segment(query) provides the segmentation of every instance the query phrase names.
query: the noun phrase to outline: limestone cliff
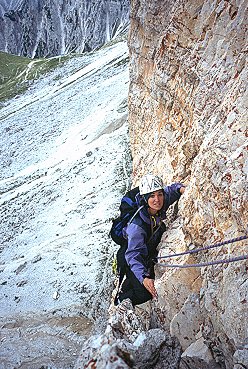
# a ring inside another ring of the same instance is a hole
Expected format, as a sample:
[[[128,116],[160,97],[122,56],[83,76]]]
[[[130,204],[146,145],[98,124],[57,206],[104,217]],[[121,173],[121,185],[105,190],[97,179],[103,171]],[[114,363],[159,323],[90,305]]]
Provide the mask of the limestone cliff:
[[[162,243],[161,255],[191,249],[244,235],[247,230],[246,173],[247,167],[247,70],[245,57],[247,41],[247,1],[169,0],[132,0],[131,5],[131,21],[129,37],[130,61],[129,123],[133,160],[134,184],[147,171],[161,175],[166,183],[183,180],[188,188],[179,203],[179,213],[176,220],[171,223]],[[247,261],[240,262],[197,268],[181,269],[163,268],[157,269],[158,277],[159,306],[164,310],[165,325],[170,326],[171,333],[178,337],[188,361],[185,367],[196,368],[200,363],[193,352],[205,351],[205,355],[211,355],[221,368],[248,368],[247,339],[248,310],[247,305]],[[177,257],[178,264],[204,262],[247,254],[247,242],[243,241],[200,253],[193,257]]]
[[[113,38],[125,30],[129,21],[129,0],[123,0],[71,1],[59,0],[55,1],[43,0],[15,0],[8,2],[4,0],[0,0],[0,50],[13,54],[32,57],[42,57],[94,50]]]

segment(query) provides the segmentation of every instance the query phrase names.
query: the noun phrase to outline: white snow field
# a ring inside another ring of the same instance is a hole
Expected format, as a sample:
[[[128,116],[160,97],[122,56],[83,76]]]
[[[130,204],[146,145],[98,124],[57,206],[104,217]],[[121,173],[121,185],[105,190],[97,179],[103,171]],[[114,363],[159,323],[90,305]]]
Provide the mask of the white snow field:
[[[43,365],[53,368],[71,368],[80,348],[84,335],[88,333],[93,320],[105,315],[108,307],[113,280],[111,273],[111,262],[116,247],[108,235],[112,219],[118,212],[119,199],[130,184],[131,160],[129,150],[127,116],[127,99],[129,82],[128,69],[128,53],[126,42],[122,41],[92,53],[74,57],[34,83],[24,94],[6,102],[0,112],[0,128],[1,132],[0,163],[1,260],[0,270],[1,318],[0,368],[39,368]]]

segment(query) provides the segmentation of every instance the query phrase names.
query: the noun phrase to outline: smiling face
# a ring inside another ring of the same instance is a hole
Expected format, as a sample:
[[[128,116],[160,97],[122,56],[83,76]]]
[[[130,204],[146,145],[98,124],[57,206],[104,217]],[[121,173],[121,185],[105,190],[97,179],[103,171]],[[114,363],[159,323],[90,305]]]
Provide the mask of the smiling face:
[[[150,196],[148,200],[149,212],[151,215],[155,215],[158,211],[162,209],[164,201],[164,194],[163,190],[157,190],[159,191],[154,191]]]

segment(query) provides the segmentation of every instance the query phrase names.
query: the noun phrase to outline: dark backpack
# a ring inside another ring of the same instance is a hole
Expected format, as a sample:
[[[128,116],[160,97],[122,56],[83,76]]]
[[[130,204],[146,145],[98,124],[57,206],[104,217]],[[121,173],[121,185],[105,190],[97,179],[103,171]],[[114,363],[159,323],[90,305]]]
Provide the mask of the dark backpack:
[[[121,200],[121,204],[119,208],[120,212],[120,216],[113,220],[112,226],[110,231],[110,235],[114,242],[119,245],[123,246],[127,246],[127,241],[123,236],[122,231],[125,226],[130,222],[135,215],[141,208],[137,203],[136,200],[136,196],[139,192],[139,187],[136,187],[125,194]]]
[[[134,217],[139,211],[144,206],[139,206],[136,200],[136,196],[139,192],[139,187],[136,187],[125,194],[121,200],[121,203],[119,208],[120,212],[120,216],[113,220],[112,226],[110,231],[110,235],[112,239],[116,244],[121,245],[117,252],[116,256],[117,262],[117,270],[119,277],[118,285],[117,289],[117,293],[114,300],[115,305],[119,304],[118,303],[119,290],[121,286],[123,280],[126,273],[127,264],[125,258],[125,253],[127,248],[128,242],[123,236],[122,229],[130,222],[131,222]]]

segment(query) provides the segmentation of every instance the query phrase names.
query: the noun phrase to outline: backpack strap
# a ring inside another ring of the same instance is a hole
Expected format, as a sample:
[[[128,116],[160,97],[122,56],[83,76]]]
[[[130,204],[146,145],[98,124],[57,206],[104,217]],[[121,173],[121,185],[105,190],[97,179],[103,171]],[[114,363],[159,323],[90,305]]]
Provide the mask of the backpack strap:
[[[135,217],[140,211],[143,207],[144,208],[145,205],[141,205],[143,206],[140,206],[131,218],[127,224],[128,225],[132,222]]]

